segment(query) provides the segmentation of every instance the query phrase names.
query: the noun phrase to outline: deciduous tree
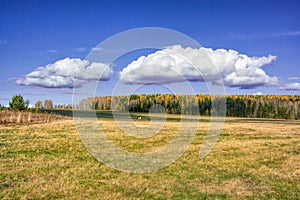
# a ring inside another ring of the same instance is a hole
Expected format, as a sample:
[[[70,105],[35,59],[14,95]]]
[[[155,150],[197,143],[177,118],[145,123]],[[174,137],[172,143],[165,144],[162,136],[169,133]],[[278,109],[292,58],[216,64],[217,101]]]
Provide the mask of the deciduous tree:
[[[44,108],[47,109],[52,109],[53,108],[53,104],[52,100],[44,100]]]
[[[35,108],[40,109],[42,108],[42,101],[38,100],[37,102],[36,100],[35,107]]]

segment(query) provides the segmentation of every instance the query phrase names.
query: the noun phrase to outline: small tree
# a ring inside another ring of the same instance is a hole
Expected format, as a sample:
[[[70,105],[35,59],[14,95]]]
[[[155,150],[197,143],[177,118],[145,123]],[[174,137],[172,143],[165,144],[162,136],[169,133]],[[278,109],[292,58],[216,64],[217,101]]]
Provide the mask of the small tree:
[[[37,102],[36,100],[35,107],[35,108],[39,109],[42,108],[42,101],[38,100]]]
[[[53,108],[53,104],[52,100],[44,100],[44,108],[47,109],[52,109]]]
[[[27,109],[29,104],[29,100],[24,101],[23,96],[19,94],[20,95],[17,95],[13,96],[11,102],[9,102],[9,106],[12,110],[21,111],[25,110]]]

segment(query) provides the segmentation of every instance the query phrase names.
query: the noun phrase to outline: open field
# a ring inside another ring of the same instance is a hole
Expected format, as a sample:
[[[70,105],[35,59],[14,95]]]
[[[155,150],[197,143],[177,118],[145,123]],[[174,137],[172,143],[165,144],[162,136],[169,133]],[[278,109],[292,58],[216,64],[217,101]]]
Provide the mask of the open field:
[[[202,160],[199,159],[199,150],[209,124],[209,118],[201,118],[199,128],[192,144],[188,149],[179,159],[169,166],[154,172],[140,174],[128,173],[115,170],[103,165],[87,152],[77,133],[73,120],[64,120],[41,124],[0,125],[0,199],[52,199],[56,198],[81,199],[177,199],[300,199],[300,121],[244,119],[230,118],[226,119],[219,141],[209,155]],[[121,132],[109,113],[98,113],[104,117],[99,120],[107,136],[117,145],[129,151],[136,152],[148,152],[167,144],[173,137],[181,123],[175,115],[169,115],[161,134],[147,139],[136,139]],[[147,116],[143,116],[144,120],[136,121],[141,125],[148,123]]]

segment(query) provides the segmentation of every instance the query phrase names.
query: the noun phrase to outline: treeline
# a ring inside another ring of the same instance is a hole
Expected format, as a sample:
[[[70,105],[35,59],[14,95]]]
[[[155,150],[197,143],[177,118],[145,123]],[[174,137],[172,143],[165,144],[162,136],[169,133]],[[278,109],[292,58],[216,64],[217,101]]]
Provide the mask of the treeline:
[[[147,94],[143,94],[139,95],[121,96],[110,97],[112,96],[98,97],[84,99],[75,107],[80,109],[115,110],[121,111],[144,112],[164,112],[172,114],[193,114],[191,115],[199,114],[204,116],[217,115],[224,115],[234,117],[263,118],[288,119],[300,119],[300,96],[259,95],[242,95],[220,96],[212,96],[203,94],[195,95],[156,94],[145,95]]]
[[[44,104],[43,105],[42,101],[38,100],[35,104],[35,108],[40,109],[54,109],[52,108],[57,109],[72,109],[73,107],[73,105],[71,104],[63,104],[53,105],[53,104],[52,100],[48,99],[50,100],[44,100]]]
[[[50,99],[45,99],[44,101],[38,100],[35,102],[34,107],[29,107],[29,100],[25,100],[21,94],[17,94],[12,97],[11,101],[9,101],[9,105],[8,106],[4,106],[0,104],[0,111],[4,111],[8,110],[15,111],[20,111],[27,112],[25,111],[32,112],[37,112],[41,113],[45,111],[45,110],[60,109],[72,109],[74,105],[70,104],[62,104],[54,105],[52,100]]]
[[[35,106],[35,108],[40,109],[51,109],[53,108],[53,104],[52,100],[48,99],[46,100],[44,100],[44,105],[41,100],[36,101]]]

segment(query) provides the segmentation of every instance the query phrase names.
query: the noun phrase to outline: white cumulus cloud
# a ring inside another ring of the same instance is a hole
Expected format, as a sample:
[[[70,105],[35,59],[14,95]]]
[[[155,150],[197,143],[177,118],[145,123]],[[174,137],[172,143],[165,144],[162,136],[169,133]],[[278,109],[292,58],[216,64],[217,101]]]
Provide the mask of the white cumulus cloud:
[[[179,45],[175,45],[148,55],[139,57],[137,60],[131,63],[120,72],[120,80],[126,83],[133,84],[169,83],[184,81],[207,81],[216,84],[221,84],[221,78],[226,86],[244,88],[254,88],[260,86],[278,85],[278,81],[277,77],[272,77],[266,74],[262,67],[271,64],[276,58],[276,56],[250,57],[233,50],[218,49],[216,50],[202,47],[198,49],[196,48],[184,48]]]
[[[300,91],[300,83],[289,83],[287,84],[286,84],[283,86],[278,89],[285,90],[296,91]]]
[[[35,70],[27,74],[23,77],[16,80],[16,83],[22,85],[28,85],[45,87],[52,88],[66,88],[81,87],[85,83],[89,81],[96,80],[108,80],[112,72],[112,70],[108,64],[102,63],[91,63],[86,60],[82,60],[78,58],[64,58],[66,59],[59,60],[52,64],[50,64],[36,68]]]

